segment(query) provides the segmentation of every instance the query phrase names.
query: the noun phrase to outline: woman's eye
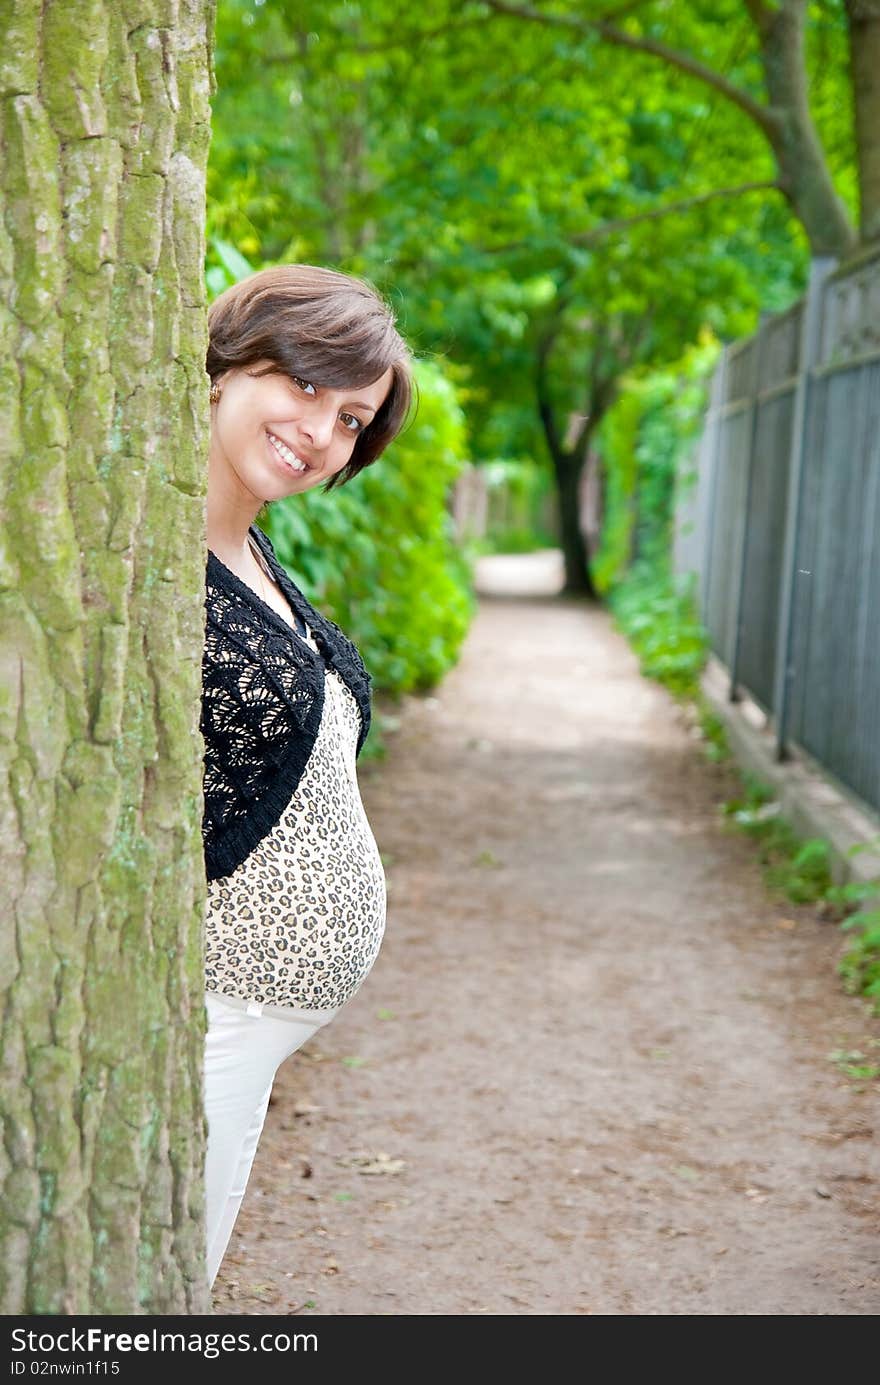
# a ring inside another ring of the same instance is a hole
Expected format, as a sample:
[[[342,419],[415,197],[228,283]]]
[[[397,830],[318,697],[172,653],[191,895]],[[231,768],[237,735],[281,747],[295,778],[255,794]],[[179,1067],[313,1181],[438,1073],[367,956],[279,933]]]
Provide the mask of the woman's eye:
[[[295,384],[306,393],[314,395],[316,392],[314,385],[301,377],[293,376],[292,378]]]
[[[365,426],[362,421],[355,416],[347,413],[341,413],[340,418],[347,430],[353,432],[360,432]]]

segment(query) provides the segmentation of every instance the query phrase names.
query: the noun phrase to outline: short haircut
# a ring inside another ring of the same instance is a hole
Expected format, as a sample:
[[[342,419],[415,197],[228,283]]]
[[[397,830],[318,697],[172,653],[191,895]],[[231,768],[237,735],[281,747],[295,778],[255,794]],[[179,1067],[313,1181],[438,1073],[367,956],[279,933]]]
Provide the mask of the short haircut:
[[[257,272],[222,292],[209,307],[209,343],[206,365],[211,381],[228,369],[245,368],[265,359],[274,364],[259,373],[277,371],[331,388],[354,388],[371,384],[391,369],[393,377],[387,398],[371,421],[358,435],[349,462],[325,484],[324,491],[350,480],[379,456],[406,423],[413,399],[412,356],[397,329],[392,309],[368,282],[340,272],[306,264],[274,266]]]

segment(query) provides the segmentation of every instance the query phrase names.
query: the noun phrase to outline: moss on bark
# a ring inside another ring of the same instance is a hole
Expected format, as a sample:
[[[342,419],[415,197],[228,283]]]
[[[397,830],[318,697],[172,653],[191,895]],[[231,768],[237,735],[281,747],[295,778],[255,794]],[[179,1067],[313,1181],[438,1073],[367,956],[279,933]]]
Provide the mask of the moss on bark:
[[[0,956],[2,1062],[7,1084],[0,1161],[0,1309],[6,1313],[202,1313],[209,1305],[203,1267],[202,950],[201,746],[198,724],[203,619],[205,458],[207,447],[206,313],[203,283],[204,177],[209,139],[213,0],[119,3],[106,0],[10,0],[0,14],[0,328],[12,351],[0,370],[0,455],[4,505],[0,533],[0,623],[6,690],[0,709],[0,863],[11,907]]]

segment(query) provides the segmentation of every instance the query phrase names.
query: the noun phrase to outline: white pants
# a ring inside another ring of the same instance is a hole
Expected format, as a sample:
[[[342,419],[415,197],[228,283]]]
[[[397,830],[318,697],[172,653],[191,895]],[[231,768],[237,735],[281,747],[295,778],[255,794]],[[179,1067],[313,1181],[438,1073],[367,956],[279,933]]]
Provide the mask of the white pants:
[[[205,1042],[205,1108],[208,1126],[205,1173],[208,1281],[213,1285],[240,1209],[266,1115],[274,1077],[280,1064],[334,1017],[337,1011],[299,1011],[285,1007],[263,1006],[206,991],[207,1027]]]

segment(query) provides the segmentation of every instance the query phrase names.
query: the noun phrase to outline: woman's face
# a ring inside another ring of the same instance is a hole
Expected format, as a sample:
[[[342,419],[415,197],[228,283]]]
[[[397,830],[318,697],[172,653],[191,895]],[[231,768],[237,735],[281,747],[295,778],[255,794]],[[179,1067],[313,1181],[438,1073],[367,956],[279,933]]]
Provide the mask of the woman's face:
[[[211,464],[261,504],[310,489],[337,474],[349,460],[359,433],[369,424],[389,393],[393,378],[391,369],[370,385],[344,389],[316,386],[306,379],[294,379],[280,372],[257,377],[252,373],[271,363],[261,361],[251,367],[232,369],[217,378],[223,390],[218,403],[212,406]]]

